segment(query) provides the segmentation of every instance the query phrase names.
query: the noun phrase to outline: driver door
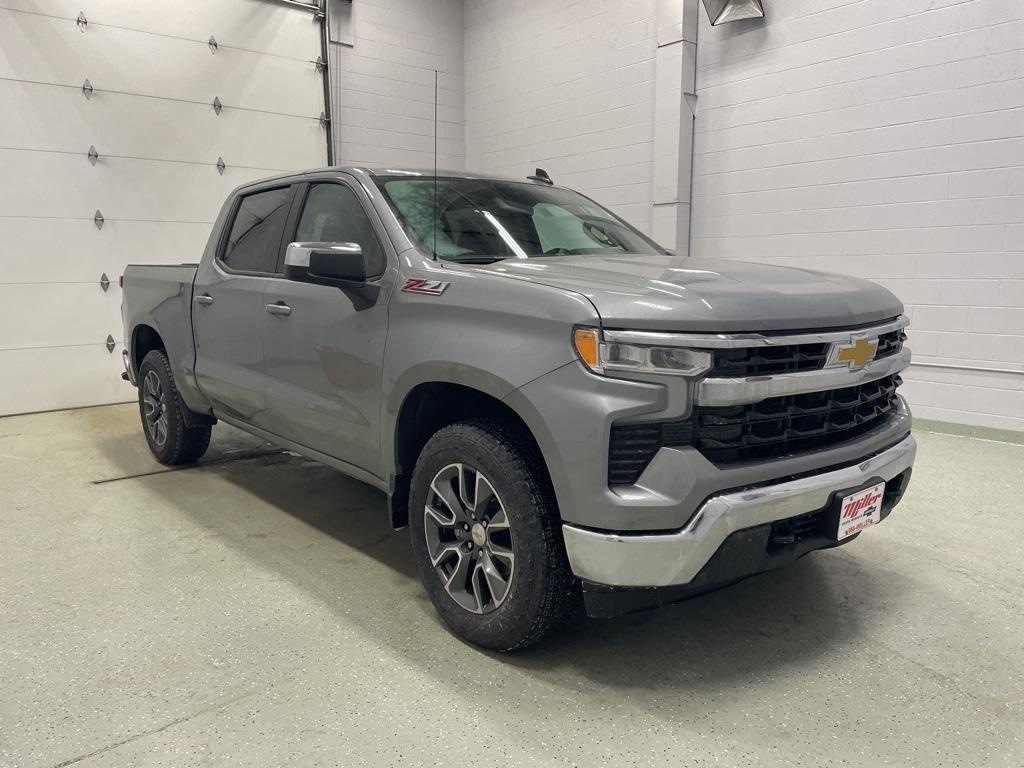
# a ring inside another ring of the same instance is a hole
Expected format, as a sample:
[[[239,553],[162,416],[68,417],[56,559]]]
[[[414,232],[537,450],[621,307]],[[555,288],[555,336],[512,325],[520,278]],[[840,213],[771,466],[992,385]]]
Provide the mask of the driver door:
[[[387,331],[387,300],[396,270],[390,265],[383,228],[362,189],[345,175],[334,174],[304,185],[297,193],[302,206],[286,242],[357,243],[370,261],[369,275],[385,277],[374,301],[368,302],[364,295],[338,287],[279,279],[272,280],[265,294],[262,327],[267,407],[260,426],[289,440],[381,476],[380,416],[384,344]]]

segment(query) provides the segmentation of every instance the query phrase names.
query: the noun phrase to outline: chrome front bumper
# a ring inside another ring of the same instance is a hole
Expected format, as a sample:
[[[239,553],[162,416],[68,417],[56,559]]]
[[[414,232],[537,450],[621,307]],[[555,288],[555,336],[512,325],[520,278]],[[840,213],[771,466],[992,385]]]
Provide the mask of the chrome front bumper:
[[[876,478],[888,481],[912,466],[916,453],[916,442],[911,435],[899,443],[852,466],[791,481],[713,496],[704,503],[683,530],[663,534],[626,534],[599,532],[567,524],[562,528],[570,566],[577,577],[604,585],[627,587],[660,587],[687,584],[695,577],[731,533],[740,530],[822,509],[836,491],[854,488]]]

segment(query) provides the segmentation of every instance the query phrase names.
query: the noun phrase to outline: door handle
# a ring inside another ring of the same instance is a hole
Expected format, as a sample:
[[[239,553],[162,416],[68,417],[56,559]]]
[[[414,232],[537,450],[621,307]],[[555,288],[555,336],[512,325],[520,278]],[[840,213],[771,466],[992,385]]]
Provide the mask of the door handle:
[[[292,310],[291,307],[282,303],[266,304],[266,311],[276,317],[284,317],[290,315]]]
[[[205,306],[212,305],[214,302],[214,298],[207,294],[202,294],[194,297],[194,303]]]

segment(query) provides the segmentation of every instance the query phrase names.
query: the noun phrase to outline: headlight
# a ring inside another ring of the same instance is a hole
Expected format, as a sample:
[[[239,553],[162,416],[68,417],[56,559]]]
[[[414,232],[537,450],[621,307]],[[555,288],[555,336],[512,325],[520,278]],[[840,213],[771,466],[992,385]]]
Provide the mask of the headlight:
[[[600,374],[607,372],[634,372],[686,376],[695,376],[710,370],[712,362],[710,352],[674,347],[648,346],[602,341],[599,329],[589,328],[575,328],[573,336],[574,348],[581,360],[594,372]]]

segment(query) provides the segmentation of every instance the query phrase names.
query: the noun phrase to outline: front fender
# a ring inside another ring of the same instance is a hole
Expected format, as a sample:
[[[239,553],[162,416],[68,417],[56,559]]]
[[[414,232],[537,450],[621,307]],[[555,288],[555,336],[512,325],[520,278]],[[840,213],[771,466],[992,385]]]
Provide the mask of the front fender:
[[[608,447],[611,424],[616,420],[664,410],[669,402],[669,391],[664,385],[598,376],[588,372],[580,362],[574,360],[508,394],[503,401],[518,414],[533,434],[546,464],[563,521],[590,524],[592,507],[606,506],[611,494],[607,481]]]
[[[395,291],[389,309],[389,326],[382,381],[382,456],[385,473],[396,474],[395,436],[402,405],[409,393],[420,384],[434,382],[455,384],[476,390],[501,401],[518,388],[576,359],[571,340],[573,325],[598,323],[597,311],[588,300],[574,292],[448,264],[407,256],[411,263],[401,276],[400,285],[410,278],[435,280],[446,284],[441,293],[434,295]]]

